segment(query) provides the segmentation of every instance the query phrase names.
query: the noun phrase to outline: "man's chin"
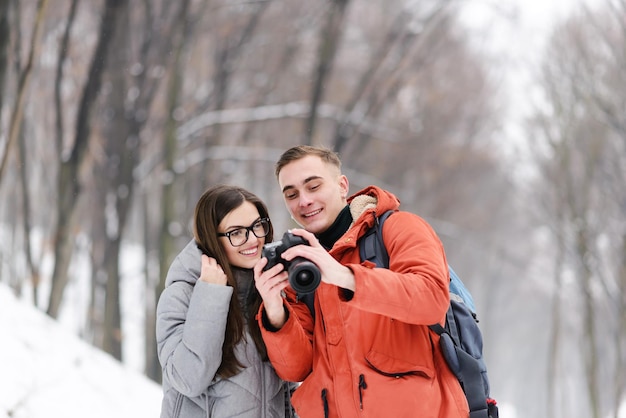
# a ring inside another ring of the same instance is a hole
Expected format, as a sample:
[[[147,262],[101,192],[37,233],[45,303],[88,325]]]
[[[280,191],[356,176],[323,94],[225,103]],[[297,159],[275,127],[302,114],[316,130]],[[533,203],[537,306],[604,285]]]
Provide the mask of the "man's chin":
[[[324,231],[325,229],[325,225],[323,221],[321,220],[313,220],[309,222],[304,222],[301,224],[303,229],[304,229],[314,234],[318,234]]]

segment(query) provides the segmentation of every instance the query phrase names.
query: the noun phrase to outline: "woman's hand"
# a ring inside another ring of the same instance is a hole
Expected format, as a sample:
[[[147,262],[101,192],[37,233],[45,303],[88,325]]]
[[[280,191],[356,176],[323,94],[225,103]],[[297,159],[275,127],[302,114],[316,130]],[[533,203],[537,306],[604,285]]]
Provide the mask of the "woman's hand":
[[[202,254],[201,259],[201,272],[199,280],[209,283],[221,285],[227,285],[227,277],[222,268],[215,259],[204,254]]]
[[[267,317],[271,325],[279,330],[286,321],[286,315],[283,303],[282,291],[288,286],[288,273],[284,270],[284,266],[280,263],[265,271],[262,269],[267,265],[268,259],[264,257],[258,261],[254,267],[255,284],[257,289],[263,300],[264,308]]]

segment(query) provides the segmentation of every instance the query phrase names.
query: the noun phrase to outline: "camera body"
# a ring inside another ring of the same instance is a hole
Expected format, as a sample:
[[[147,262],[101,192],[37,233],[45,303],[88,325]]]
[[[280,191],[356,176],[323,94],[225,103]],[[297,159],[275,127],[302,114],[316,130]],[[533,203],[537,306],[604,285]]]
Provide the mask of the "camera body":
[[[314,292],[321,282],[321,273],[319,269],[313,262],[301,257],[297,257],[290,261],[283,259],[281,254],[288,249],[299,244],[309,245],[306,240],[287,231],[284,234],[281,240],[263,245],[262,256],[268,259],[268,263],[263,270],[267,270],[281,263],[288,272],[289,283],[292,288],[298,295]]]

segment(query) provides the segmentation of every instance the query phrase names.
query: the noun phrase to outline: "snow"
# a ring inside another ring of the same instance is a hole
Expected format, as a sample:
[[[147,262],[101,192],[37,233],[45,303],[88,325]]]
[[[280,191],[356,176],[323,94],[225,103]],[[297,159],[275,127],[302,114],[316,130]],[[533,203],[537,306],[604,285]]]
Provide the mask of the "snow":
[[[0,329],[2,333],[0,340],[0,356],[3,360],[0,382],[0,418],[72,418],[76,417],[105,418],[138,418],[159,417],[162,394],[161,387],[138,372],[122,364],[109,355],[85,342],[42,312],[15,297],[5,285],[0,284]]]

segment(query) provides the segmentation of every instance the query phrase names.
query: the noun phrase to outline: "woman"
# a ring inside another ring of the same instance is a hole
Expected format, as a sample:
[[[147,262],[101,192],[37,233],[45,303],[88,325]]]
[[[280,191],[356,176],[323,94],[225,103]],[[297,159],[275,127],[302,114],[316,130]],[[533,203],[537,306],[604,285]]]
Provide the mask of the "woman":
[[[289,399],[290,386],[278,378],[269,361],[255,316],[262,300],[255,287],[252,268],[260,258],[263,245],[272,241],[273,230],[265,204],[255,195],[239,187],[220,185],[207,190],[197,203],[194,216],[194,238],[173,261],[166,278],[165,288],[160,297],[157,308],[156,335],[159,360],[163,370],[163,389],[162,418],[221,417],[256,418],[292,417]]]

